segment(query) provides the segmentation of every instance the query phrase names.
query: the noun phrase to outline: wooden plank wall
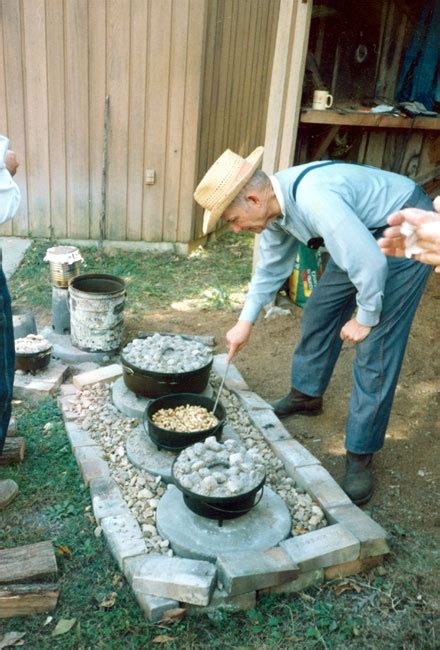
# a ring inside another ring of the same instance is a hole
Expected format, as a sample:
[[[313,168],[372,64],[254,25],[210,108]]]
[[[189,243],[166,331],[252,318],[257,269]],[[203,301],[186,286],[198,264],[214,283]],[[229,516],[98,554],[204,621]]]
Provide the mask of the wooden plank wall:
[[[197,165],[202,61],[207,15],[217,11],[217,2],[209,0],[0,0],[0,132],[8,134],[21,163],[17,178],[23,198],[19,213],[13,221],[0,229],[2,235],[85,239],[98,237],[102,202],[102,194],[105,100],[109,97],[108,167],[107,172],[105,238],[113,240],[188,242],[194,233],[194,208],[192,195],[198,172]],[[145,169],[155,170],[156,184],[145,185]],[[273,3],[264,1],[266,15]]]
[[[220,154],[227,148],[246,156],[256,147],[264,143],[266,119],[279,10],[279,0],[210,0],[206,32],[202,93],[198,172],[199,180]],[[194,238],[202,236],[201,211],[197,210]]]

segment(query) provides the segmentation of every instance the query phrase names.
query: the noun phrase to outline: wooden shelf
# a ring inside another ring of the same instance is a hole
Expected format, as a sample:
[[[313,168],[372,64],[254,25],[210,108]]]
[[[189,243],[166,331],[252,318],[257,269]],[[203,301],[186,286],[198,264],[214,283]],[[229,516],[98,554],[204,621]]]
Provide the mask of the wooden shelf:
[[[413,118],[405,116],[395,116],[387,114],[376,114],[364,112],[354,112],[340,113],[335,110],[330,109],[324,110],[302,109],[300,116],[300,124],[324,124],[334,126],[357,126],[369,128],[385,128],[439,131],[440,129],[440,117],[434,117],[420,116]]]

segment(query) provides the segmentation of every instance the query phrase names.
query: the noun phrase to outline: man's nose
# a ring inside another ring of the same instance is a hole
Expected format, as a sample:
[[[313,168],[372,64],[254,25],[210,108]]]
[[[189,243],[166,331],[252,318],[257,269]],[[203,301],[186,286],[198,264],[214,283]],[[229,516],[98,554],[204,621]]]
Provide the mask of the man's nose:
[[[231,229],[235,235],[241,232],[242,228],[237,224],[233,224],[231,225]]]

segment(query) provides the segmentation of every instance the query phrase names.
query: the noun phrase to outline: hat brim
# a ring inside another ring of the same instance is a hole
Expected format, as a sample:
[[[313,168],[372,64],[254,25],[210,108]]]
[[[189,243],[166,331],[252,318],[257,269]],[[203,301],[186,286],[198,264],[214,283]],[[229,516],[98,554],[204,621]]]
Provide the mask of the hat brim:
[[[228,204],[212,211],[206,210],[204,211],[203,222],[203,233],[208,234],[214,230],[217,223],[223,213],[232,202],[258,169],[261,164],[263,158],[264,150],[264,146],[259,146],[245,159],[251,166],[243,177],[240,178],[231,188],[229,193],[230,199]]]

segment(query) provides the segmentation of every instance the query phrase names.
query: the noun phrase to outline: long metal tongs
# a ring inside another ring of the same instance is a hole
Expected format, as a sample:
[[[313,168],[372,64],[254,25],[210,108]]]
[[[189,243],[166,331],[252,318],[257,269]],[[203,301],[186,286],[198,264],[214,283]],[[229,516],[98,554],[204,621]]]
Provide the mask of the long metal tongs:
[[[230,366],[230,362],[228,362],[225,369],[221,382],[219,390],[216,397],[215,403],[213,408],[212,413],[216,414],[215,413],[223,388],[228,372]]]

